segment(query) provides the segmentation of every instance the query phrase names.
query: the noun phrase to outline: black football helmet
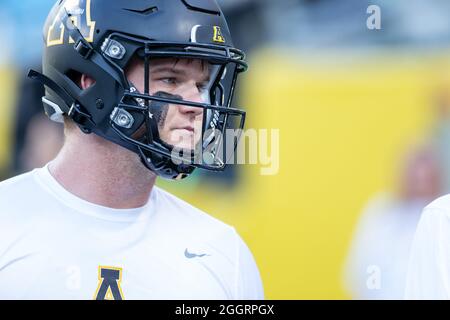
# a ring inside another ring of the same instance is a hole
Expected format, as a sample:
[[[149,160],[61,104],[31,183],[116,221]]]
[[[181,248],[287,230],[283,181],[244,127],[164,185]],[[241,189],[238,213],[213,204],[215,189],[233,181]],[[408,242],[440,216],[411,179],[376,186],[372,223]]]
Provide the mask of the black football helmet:
[[[244,53],[233,46],[226,20],[216,0],[58,0],[48,16],[44,29],[43,74],[30,70],[29,76],[43,83],[47,93],[42,99],[46,113],[51,120],[61,122],[67,117],[73,120],[85,134],[93,133],[132,151],[139,155],[145,166],[160,176],[169,179],[182,179],[190,175],[196,168],[218,171],[225,170],[230,147],[234,154],[240,133],[244,126],[246,112],[231,106],[238,74],[248,69]],[[204,90],[202,102],[187,100],[182,96],[160,91],[152,94],[150,77],[152,58],[198,59],[207,64],[210,76],[207,86]],[[181,105],[199,109],[201,116],[201,137],[192,148],[179,147],[162,138],[161,130],[168,108],[175,108]],[[131,60],[140,58],[144,67],[144,90],[139,91],[127,78],[125,71]],[[84,91],[77,82],[82,74],[90,75],[96,82]],[[226,141],[228,128],[236,133],[231,141]]]

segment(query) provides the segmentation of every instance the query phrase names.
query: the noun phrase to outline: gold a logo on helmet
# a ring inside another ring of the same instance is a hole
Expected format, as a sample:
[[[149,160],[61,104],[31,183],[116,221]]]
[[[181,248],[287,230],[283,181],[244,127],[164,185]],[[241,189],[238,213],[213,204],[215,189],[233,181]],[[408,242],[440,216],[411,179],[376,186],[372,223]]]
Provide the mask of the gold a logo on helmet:
[[[214,31],[213,41],[219,43],[225,43],[226,41],[223,35],[222,36],[221,28],[219,26],[215,26],[213,27]]]
[[[60,7],[59,11],[56,13],[53,21],[49,27],[47,34],[47,47],[64,44],[64,39],[66,28],[62,20],[64,13],[71,14],[70,18],[75,26],[80,30],[87,42],[94,42],[94,34],[96,22],[91,19],[91,0],[66,0]],[[69,38],[69,43],[74,43],[73,39]]]

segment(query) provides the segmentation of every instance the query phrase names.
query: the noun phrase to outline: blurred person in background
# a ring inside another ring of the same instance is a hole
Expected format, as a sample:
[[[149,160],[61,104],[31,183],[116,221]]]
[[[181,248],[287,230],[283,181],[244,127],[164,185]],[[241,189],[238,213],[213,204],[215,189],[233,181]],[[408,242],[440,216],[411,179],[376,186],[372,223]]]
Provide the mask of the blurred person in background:
[[[437,86],[434,96],[435,100],[434,108],[433,112],[435,113],[436,117],[434,122],[432,138],[438,152],[438,155],[442,164],[443,171],[442,174],[442,181],[444,193],[450,193],[450,96],[449,83],[445,82]]]
[[[415,231],[424,206],[442,193],[442,170],[436,150],[430,146],[422,146],[409,151],[401,165],[400,175],[398,179],[396,192],[380,194],[370,201],[366,207],[358,223],[344,272],[345,288],[353,299],[403,299],[404,294],[407,268],[410,250]]]

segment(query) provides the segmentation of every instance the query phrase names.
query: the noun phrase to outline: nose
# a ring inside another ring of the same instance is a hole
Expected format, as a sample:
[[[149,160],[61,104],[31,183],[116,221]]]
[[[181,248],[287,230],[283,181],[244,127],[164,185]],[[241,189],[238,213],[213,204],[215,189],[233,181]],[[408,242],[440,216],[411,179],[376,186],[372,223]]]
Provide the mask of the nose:
[[[193,83],[186,87],[182,94],[183,100],[193,102],[200,103],[204,103],[201,92],[200,91],[195,83]],[[194,116],[197,116],[203,114],[203,109],[199,107],[195,107],[184,105],[180,105],[179,107],[179,111],[184,114],[190,114]]]

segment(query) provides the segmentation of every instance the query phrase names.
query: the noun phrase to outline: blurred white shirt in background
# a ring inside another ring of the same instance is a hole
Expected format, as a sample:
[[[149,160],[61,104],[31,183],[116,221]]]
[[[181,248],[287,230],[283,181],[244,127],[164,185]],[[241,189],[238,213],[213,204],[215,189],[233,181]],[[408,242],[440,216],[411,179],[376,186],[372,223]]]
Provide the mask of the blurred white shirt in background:
[[[405,299],[450,299],[450,195],[446,195],[436,200],[426,207],[421,218],[414,240],[411,252],[411,258],[409,262]]]
[[[345,269],[344,275],[345,287],[352,299],[403,299],[404,295],[407,269],[411,246],[421,213],[426,204],[421,201],[404,201],[398,200],[388,194],[382,194],[369,202],[358,224]]]

